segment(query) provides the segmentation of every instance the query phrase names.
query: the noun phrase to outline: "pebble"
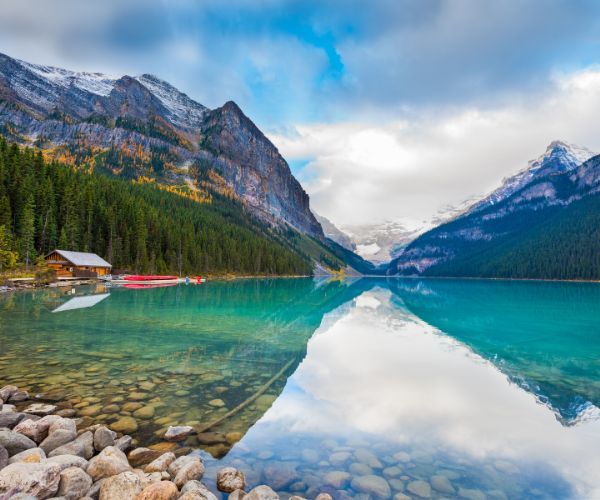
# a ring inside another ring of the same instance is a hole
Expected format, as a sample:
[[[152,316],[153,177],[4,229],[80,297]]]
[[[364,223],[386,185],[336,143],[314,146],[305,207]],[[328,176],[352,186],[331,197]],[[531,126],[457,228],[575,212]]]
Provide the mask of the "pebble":
[[[177,486],[172,481],[158,481],[144,488],[135,499],[138,500],[174,500],[178,497],[179,493]]]
[[[208,402],[209,405],[215,407],[224,407],[225,405],[224,401],[221,399],[213,399]]]

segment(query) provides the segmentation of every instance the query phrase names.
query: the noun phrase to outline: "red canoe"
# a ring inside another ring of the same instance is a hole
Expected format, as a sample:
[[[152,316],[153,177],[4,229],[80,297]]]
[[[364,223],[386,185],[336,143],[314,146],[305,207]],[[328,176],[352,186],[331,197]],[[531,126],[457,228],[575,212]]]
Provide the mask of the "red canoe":
[[[170,280],[174,280],[178,279],[178,276],[154,275],[129,275],[122,278],[126,281],[149,281]]]

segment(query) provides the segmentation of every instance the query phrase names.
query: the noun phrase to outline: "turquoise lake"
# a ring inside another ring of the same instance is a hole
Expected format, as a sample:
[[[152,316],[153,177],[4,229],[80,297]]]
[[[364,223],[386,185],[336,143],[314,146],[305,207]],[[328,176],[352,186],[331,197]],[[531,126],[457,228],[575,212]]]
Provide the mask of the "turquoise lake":
[[[101,285],[0,294],[0,385],[13,383],[86,419],[124,427],[143,445],[168,450],[161,436],[169,425],[192,425],[199,432],[177,446],[202,456],[207,466],[206,483],[213,488],[217,469],[229,464],[244,470],[250,487],[265,482],[285,497],[294,494],[312,498],[323,490],[337,498],[462,498],[471,499],[556,498],[600,499],[600,284],[469,280],[371,279],[336,281],[305,279],[254,279],[149,289],[107,288]]]

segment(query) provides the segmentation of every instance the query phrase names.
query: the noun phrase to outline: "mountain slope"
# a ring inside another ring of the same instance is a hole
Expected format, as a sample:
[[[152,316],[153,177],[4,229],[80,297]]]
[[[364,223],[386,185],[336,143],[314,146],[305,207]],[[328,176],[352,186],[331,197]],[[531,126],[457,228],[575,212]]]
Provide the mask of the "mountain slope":
[[[287,164],[276,148],[232,101],[212,111],[153,75],[113,77],[97,73],[74,72],[63,69],[26,63],[0,54],[0,132],[10,140],[44,149],[47,157],[56,158],[78,167],[132,179],[146,179],[173,186],[187,186],[193,189],[200,183],[211,183],[235,197],[256,217],[271,225],[290,225],[301,232],[324,242],[324,236],[321,227],[310,210],[308,196],[293,176]]]
[[[494,202],[480,203],[461,216],[422,235],[409,245],[400,256],[391,263],[388,275],[407,275],[487,277],[549,278],[566,279],[571,278],[600,279],[600,231],[599,193],[600,189],[600,156],[594,157],[576,167],[567,154],[561,154],[562,143],[552,143],[545,161],[534,165],[535,170],[518,190],[508,189],[506,198],[497,197]]]
[[[326,237],[348,250],[353,252],[356,250],[356,246],[348,234],[347,234],[334,225],[330,220],[325,217],[315,213],[315,216],[318,222],[320,223]]]

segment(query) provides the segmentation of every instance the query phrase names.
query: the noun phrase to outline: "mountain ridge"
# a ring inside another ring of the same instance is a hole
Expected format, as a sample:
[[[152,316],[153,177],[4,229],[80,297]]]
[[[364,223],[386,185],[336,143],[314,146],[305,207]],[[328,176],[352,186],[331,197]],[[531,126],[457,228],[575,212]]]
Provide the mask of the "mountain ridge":
[[[311,212],[308,196],[277,149],[232,100],[212,111],[163,80],[151,74],[115,77],[100,73],[78,72],[20,61],[0,53],[0,132],[10,140],[46,150],[46,154],[89,169],[99,168],[118,176],[133,178],[151,178],[170,185],[186,186],[206,179],[207,170],[213,171],[228,184],[232,191],[255,216],[272,225],[288,225],[325,243],[323,231]]]
[[[593,235],[596,215],[592,208],[596,195],[600,190],[600,156],[594,156],[578,166],[564,152],[563,143],[553,142],[547,151],[563,150],[561,155],[545,154],[545,161],[540,164],[531,161],[529,165],[536,169],[531,178],[515,191],[509,190],[508,196],[493,203],[479,203],[460,216],[425,233],[408,245],[401,255],[390,263],[388,275],[406,275],[490,277],[556,277],[563,279],[570,277],[589,279],[600,272],[600,267],[595,262],[593,255],[599,244],[585,234],[573,233],[573,228],[579,227],[581,232],[591,230]],[[554,256],[549,248],[536,248],[542,241],[559,246]],[[547,275],[538,264],[543,261],[547,264]],[[572,242],[564,241],[566,233],[571,234]],[[508,261],[512,254],[514,261],[512,269]]]

